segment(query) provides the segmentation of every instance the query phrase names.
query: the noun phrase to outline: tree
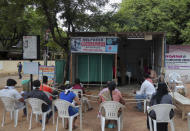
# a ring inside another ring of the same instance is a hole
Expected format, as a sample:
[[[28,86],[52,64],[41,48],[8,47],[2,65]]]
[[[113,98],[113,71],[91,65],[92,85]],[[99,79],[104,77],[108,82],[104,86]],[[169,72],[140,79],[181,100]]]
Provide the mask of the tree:
[[[120,32],[129,32],[133,31],[138,32],[166,32],[167,34],[167,43],[170,44],[186,44],[190,42],[188,37],[190,28],[189,23],[190,14],[189,10],[190,6],[190,1],[188,0],[183,0],[179,1],[173,0],[166,0],[162,1],[154,0],[133,0],[135,1],[129,0],[123,0],[121,4],[121,7],[117,13],[112,15],[114,16],[109,20],[111,20],[107,25],[103,26],[105,31],[112,31],[112,30]]]
[[[24,19],[23,18],[24,9],[24,5],[22,0],[19,1],[15,0],[10,1],[6,0],[2,0],[4,1],[0,1],[0,38],[0,48],[3,50],[9,50],[12,46],[17,44],[22,38],[23,34],[25,34],[28,27],[26,20]]]
[[[69,60],[70,56],[69,41],[68,36],[63,35],[63,34],[59,27],[58,22],[57,14],[60,13],[60,19],[63,20],[63,26],[66,27],[68,32],[83,31],[87,29],[85,25],[89,22],[89,16],[93,15],[95,13],[100,12],[99,7],[104,6],[107,1],[108,3],[108,0],[45,0],[47,1],[41,0],[27,0],[29,1],[31,5],[35,5],[36,10],[38,10],[45,16],[48,23],[48,27],[50,30],[53,41],[62,47],[67,55],[66,69],[68,72],[69,66]]]

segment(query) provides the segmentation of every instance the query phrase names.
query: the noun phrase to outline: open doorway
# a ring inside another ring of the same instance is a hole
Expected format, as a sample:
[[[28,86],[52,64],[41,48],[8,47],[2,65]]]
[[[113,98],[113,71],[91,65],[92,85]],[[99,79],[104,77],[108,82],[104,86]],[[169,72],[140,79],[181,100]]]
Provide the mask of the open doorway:
[[[155,70],[155,71],[159,76],[162,64],[162,38],[160,37],[151,39],[153,40],[146,40],[143,38],[130,38],[124,37],[126,38],[121,38],[121,42],[119,45],[119,49],[118,54],[119,58],[118,63],[118,67],[120,71],[121,79],[121,85],[136,83],[140,83],[139,84],[143,81],[143,74],[145,73],[149,73],[150,69]]]

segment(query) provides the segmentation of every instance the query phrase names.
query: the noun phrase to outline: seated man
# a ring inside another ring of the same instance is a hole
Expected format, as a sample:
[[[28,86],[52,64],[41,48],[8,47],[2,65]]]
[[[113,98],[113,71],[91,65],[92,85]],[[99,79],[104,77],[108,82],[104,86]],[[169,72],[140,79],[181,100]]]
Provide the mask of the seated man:
[[[140,99],[146,99],[147,97],[151,97],[151,96],[155,91],[155,86],[154,88],[153,83],[151,79],[150,78],[149,74],[145,74],[144,77],[145,79],[141,86],[140,91],[136,92],[136,97],[138,104],[137,102],[137,107],[139,111],[142,111],[142,104],[141,100],[137,100]]]
[[[73,89],[81,89],[83,91],[83,95],[85,93],[84,89],[80,82],[80,79],[76,78],[75,83],[72,88]],[[89,111],[93,109],[88,101],[88,98],[87,97],[83,97],[83,102],[85,105],[86,103],[88,107],[88,111]],[[79,96],[80,98],[80,93]]]
[[[41,90],[45,92],[49,92],[48,93],[52,94],[52,92],[53,92],[51,87],[48,86],[48,77],[47,76],[43,76],[43,83],[40,87],[40,91]],[[52,100],[52,97],[50,95],[49,99]]]
[[[34,91],[33,89],[30,93],[27,94],[27,98],[37,98],[42,100],[46,102],[48,105],[44,104],[42,106],[42,111],[44,112],[48,111],[51,107],[52,102],[46,95],[43,91],[39,90],[39,88],[41,84],[39,80],[35,80],[34,82],[33,80],[33,87]],[[46,124],[52,115],[52,112],[51,112],[47,115]]]
[[[15,85],[18,83],[13,79],[8,79],[7,82],[7,86],[5,86],[5,88],[1,90],[0,91],[0,96],[9,97],[13,98],[18,100],[15,105],[15,109],[18,109],[23,107],[24,105],[24,99],[21,95],[15,88]],[[26,115],[26,109],[22,110],[24,111],[24,115]]]

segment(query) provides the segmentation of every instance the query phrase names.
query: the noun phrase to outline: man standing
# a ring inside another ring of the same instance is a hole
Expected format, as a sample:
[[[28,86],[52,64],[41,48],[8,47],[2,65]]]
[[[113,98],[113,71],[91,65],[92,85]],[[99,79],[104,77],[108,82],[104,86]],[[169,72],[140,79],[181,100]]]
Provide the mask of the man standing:
[[[139,111],[142,111],[142,102],[141,101],[143,100],[137,100],[140,99],[145,99],[152,96],[152,95],[155,91],[155,86],[154,88],[153,83],[149,75],[150,74],[145,74],[144,77],[145,79],[141,86],[140,91],[139,90],[136,94],[136,95],[135,99],[136,97],[138,104],[137,102],[137,107]]]
[[[20,61],[17,65],[19,77],[20,80],[22,77],[21,73],[22,71],[22,65]]]

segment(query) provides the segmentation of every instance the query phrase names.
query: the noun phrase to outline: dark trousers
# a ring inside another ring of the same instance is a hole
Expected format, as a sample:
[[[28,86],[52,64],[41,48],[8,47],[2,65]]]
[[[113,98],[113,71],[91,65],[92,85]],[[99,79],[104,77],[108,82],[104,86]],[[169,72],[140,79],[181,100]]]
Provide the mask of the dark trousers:
[[[168,123],[157,123],[157,131],[168,131]],[[147,117],[147,128],[150,129],[148,117],[148,114]],[[152,126],[153,130],[154,131],[154,128],[153,121],[150,122],[152,122]]]
[[[18,71],[19,77],[20,80],[22,78],[21,71]]]
[[[44,112],[48,111],[51,107],[51,105],[44,105],[43,103],[42,108],[42,112]],[[50,119],[52,115],[52,110],[51,112],[47,114],[47,119]]]

